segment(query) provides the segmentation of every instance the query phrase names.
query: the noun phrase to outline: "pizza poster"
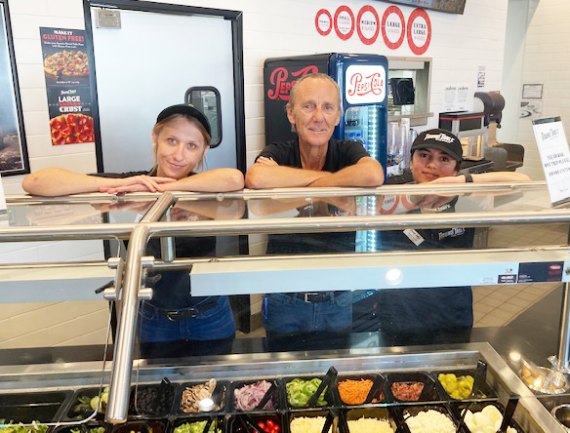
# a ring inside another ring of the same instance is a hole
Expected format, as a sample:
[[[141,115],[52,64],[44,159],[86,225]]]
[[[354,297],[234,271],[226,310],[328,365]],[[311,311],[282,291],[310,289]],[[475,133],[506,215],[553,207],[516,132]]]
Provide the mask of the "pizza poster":
[[[86,45],[86,34],[85,30],[50,28],[41,27],[40,31],[43,59],[43,66],[46,83],[52,145],[61,145],[87,143],[94,142],[94,124],[92,110],[92,91],[90,83],[90,63]]]

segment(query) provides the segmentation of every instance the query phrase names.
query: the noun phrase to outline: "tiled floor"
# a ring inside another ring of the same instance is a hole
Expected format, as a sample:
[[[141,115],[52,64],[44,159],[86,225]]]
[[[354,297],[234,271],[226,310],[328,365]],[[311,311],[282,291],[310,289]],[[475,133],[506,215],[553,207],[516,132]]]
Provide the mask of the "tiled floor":
[[[543,284],[528,284],[473,287],[475,327],[494,327],[505,326],[528,308],[558,287],[560,283],[547,283]],[[490,229],[488,235],[488,247],[508,247],[566,244],[568,233],[568,224],[546,224],[540,227],[534,226],[497,226]]]

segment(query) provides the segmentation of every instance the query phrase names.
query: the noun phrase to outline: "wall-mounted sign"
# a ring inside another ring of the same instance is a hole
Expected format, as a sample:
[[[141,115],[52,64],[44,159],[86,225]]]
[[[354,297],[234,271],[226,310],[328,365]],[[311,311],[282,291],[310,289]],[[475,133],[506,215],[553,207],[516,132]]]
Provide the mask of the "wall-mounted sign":
[[[361,8],[357,16],[357,32],[360,39],[365,45],[370,45],[376,42],[379,32],[379,16],[375,9],[371,5],[366,5]]]
[[[317,31],[320,35],[324,36],[328,35],[331,31],[333,26],[333,22],[332,17],[329,11],[325,9],[320,9],[317,13],[315,17],[315,26]]]
[[[546,180],[551,201],[553,205],[557,205],[566,202],[570,201],[570,152],[560,116],[552,118],[538,119],[533,121],[533,128]]]
[[[365,45],[374,45],[377,41],[381,30],[384,45],[391,50],[395,50],[401,47],[406,36],[411,50],[414,54],[421,55],[425,53],[429,47],[432,35],[431,21],[428,14],[424,9],[418,8],[412,11],[407,21],[401,9],[396,6],[390,6],[382,13],[381,18],[377,8],[370,5],[365,5],[359,9],[357,13],[348,6],[342,5],[335,10],[334,17],[331,12],[323,8],[319,9],[315,14],[314,25],[318,34],[322,36],[330,35],[333,27],[337,36],[342,40],[349,40],[356,33],[361,42]]]
[[[407,37],[410,48],[414,54],[421,55],[426,52],[430,44],[432,31],[431,22],[428,15],[424,9],[418,8],[413,11],[408,19],[407,32]]]
[[[459,14],[463,14],[465,8],[466,0],[380,0],[383,1],[410,6],[421,7],[426,9],[430,9],[448,13]]]
[[[523,84],[522,97],[522,98],[527,99],[542,99],[543,95],[543,84]]]
[[[386,9],[383,15],[381,24],[383,40],[386,46],[391,49],[398,49],[402,44],[406,33],[404,16],[399,7],[391,6]]]
[[[14,53],[9,20],[8,5],[0,1],[0,130],[0,172],[3,176],[29,173],[29,168],[23,122],[22,110],[19,92]]]
[[[345,96],[347,102],[354,105],[359,104],[380,103],[384,101],[386,96],[386,72],[385,68],[379,65],[350,65],[346,70],[345,81],[346,85]]]
[[[90,73],[90,63],[86,47],[85,30],[47,28],[41,27],[40,31],[43,56],[43,66],[46,83],[52,145],[87,143],[94,142],[94,123],[92,115],[92,95],[89,77]]]
[[[334,18],[334,25],[335,31],[338,37],[343,40],[347,40],[351,37],[354,32],[355,28],[355,20],[354,15],[351,9],[347,6],[344,5],[337,8]]]

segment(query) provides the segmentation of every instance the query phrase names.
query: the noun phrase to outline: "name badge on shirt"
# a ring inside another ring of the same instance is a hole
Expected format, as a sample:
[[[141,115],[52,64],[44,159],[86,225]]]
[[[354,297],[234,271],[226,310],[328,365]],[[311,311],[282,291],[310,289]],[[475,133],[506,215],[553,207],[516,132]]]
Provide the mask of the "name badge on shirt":
[[[402,232],[417,246],[418,246],[423,243],[425,239],[415,230],[413,229],[406,229]]]

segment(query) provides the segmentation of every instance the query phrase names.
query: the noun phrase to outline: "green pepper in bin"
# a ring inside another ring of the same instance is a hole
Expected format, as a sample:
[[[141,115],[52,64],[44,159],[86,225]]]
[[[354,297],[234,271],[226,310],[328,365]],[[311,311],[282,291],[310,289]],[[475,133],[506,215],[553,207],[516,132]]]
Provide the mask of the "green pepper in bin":
[[[306,380],[296,378],[286,384],[287,397],[289,404],[293,407],[304,407],[308,405],[309,400],[317,390],[322,381],[321,379],[317,378]],[[328,403],[325,399],[327,388],[326,386],[322,393],[318,397],[316,404],[318,406],[326,406]]]
[[[0,432],[5,433],[47,433],[48,426],[37,421],[33,421],[31,425],[15,424],[11,421],[8,422],[4,419],[0,419],[0,424],[6,424],[6,426],[0,428]]]
[[[199,421],[184,423],[178,426],[174,429],[174,433],[203,433],[205,427],[207,423],[206,419],[201,421]],[[222,430],[217,426],[217,422],[215,420],[211,424],[208,430],[208,433],[222,433]]]
[[[105,427],[101,426],[97,426],[99,427],[89,427],[87,430],[88,433],[105,433]],[[70,433],[83,433],[81,429],[79,428],[72,428],[70,431]]]

